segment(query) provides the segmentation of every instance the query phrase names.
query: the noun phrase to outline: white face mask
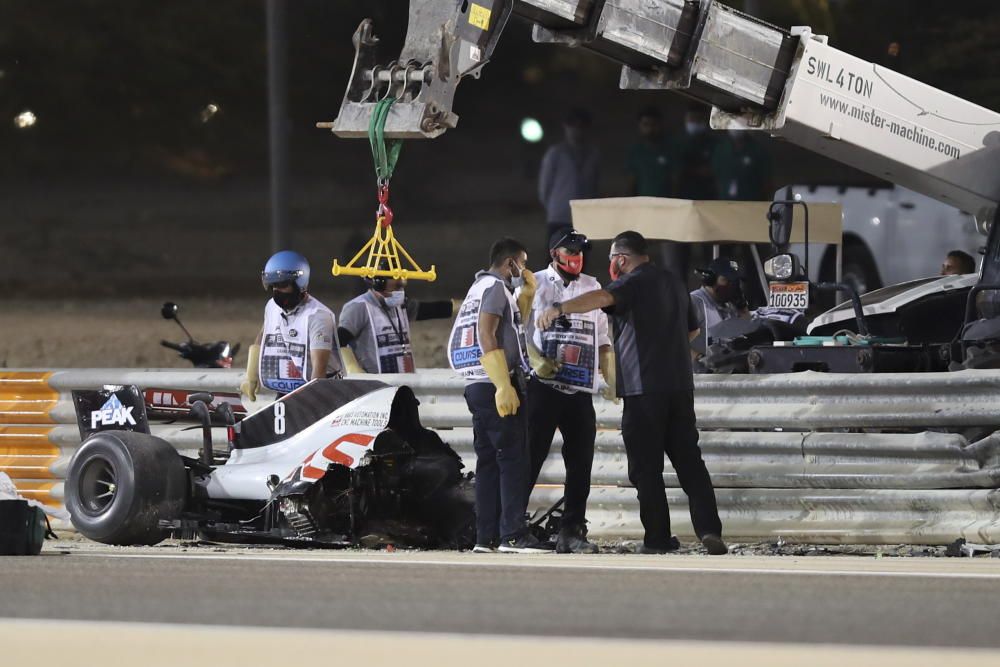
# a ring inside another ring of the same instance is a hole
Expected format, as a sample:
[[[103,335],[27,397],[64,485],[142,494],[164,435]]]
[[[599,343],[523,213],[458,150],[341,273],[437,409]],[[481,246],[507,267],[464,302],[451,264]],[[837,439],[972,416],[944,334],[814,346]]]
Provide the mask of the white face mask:
[[[405,290],[397,290],[392,292],[391,292],[389,296],[384,297],[385,303],[387,307],[393,307],[402,306],[405,301]]]

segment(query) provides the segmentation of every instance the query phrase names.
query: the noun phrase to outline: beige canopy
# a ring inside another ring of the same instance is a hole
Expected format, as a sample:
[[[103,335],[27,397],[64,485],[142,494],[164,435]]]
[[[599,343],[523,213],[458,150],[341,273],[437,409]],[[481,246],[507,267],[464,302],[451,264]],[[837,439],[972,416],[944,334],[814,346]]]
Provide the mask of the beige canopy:
[[[769,243],[767,212],[770,202],[694,200],[648,197],[626,197],[571,201],[574,228],[594,240],[609,239],[626,230],[636,230],[648,239],[698,243]],[[809,203],[809,242],[840,245],[842,241],[842,212],[840,204],[826,203]],[[804,214],[801,206],[795,206],[791,243],[802,243],[804,234]]]

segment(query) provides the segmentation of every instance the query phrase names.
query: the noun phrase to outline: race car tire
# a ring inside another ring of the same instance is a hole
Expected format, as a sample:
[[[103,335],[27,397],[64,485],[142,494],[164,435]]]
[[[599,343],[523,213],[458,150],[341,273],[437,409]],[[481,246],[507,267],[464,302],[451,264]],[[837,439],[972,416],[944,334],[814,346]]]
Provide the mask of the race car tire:
[[[151,545],[162,541],[169,532],[159,528],[159,521],[179,518],[188,494],[188,474],[178,453],[167,441],[144,433],[120,431],[105,431],[94,434],[83,443],[71,461],[65,488],[65,503],[73,524],[81,534],[90,539],[107,544],[122,545]]]

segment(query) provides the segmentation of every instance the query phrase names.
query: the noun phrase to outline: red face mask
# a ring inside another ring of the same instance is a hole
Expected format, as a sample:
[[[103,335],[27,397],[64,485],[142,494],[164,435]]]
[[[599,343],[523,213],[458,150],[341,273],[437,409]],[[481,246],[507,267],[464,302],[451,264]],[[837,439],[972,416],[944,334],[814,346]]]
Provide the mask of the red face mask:
[[[557,266],[568,274],[573,275],[578,275],[582,272],[584,259],[582,254],[570,254],[562,250],[556,250],[553,256]]]

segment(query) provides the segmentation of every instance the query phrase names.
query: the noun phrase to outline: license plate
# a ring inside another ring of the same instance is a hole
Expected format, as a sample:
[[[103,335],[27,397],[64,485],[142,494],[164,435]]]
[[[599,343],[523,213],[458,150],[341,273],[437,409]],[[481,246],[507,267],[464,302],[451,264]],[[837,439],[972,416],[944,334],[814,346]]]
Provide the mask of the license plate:
[[[809,306],[809,282],[795,282],[787,283],[773,282],[769,284],[769,306],[775,308],[789,308],[806,311]]]

